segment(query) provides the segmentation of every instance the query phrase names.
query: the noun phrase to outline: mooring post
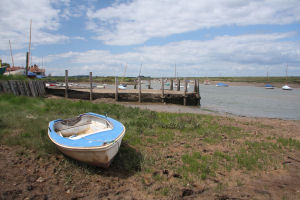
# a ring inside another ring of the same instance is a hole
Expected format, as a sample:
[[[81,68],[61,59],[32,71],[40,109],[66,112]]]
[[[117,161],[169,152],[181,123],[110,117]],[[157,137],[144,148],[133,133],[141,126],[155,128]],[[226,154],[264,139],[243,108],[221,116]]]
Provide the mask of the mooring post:
[[[162,96],[162,103],[164,103],[164,97],[165,99],[164,92],[164,80],[165,79],[161,78],[162,86],[161,84]]]
[[[200,80],[198,80],[197,83],[197,97],[199,98],[199,102],[198,100],[197,105],[201,106],[199,105],[201,105],[200,101],[201,97],[200,96]]]
[[[187,81],[185,77],[184,80],[184,106],[186,106],[187,102],[187,95],[186,97],[187,89]]]
[[[93,88],[92,77],[92,73],[91,71],[89,75],[90,85],[90,101],[94,100],[93,99]]]
[[[139,103],[141,103],[141,79],[140,76],[138,79],[139,91],[138,95],[139,94],[138,98],[139,96]]]
[[[65,70],[65,98],[68,98],[68,70]]]
[[[115,101],[118,101],[118,77],[115,77]]]
[[[180,91],[180,80],[181,79],[177,78],[177,91]]]
[[[148,83],[149,81],[148,88],[149,89],[151,89],[151,78],[149,78]]]
[[[25,75],[28,76],[29,64],[29,55],[30,57],[29,52],[27,52],[26,55],[26,64]]]
[[[173,90],[173,79],[171,79],[170,82],[170,90]]]
[[[194,92],[197,92],[197,88],[198,88],[197,84],[197,80],[195,78],[194,83]]]
[[[134,89],[137,89],[137,80],[135,80],[134,83]]]

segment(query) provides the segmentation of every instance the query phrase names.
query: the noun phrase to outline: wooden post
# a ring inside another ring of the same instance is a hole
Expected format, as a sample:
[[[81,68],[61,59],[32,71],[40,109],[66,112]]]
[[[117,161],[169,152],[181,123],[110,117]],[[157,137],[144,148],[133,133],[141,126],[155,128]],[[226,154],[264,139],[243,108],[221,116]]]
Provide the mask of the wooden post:
[[[164,97],[165,99],[164,92],[164,82],[163,78],[161,78],[162,86],[161,84],[162,96],[162,103],[164,103]]]
[[[89,75],[90,87],[90,101],[94,100],[93,99],[93,88],[92,77],[92,73],[91,71]]]
[[[177,91],[180,91],[180,80],[181,79],[177,78]]]
[[[148,89],[151,89],[151,78],[150,77],[148,81],[149,81]]]
[[[194,92],[197,92],[197,88],[198,88],[197,84],[197,80],[195,78],[194,83]]]
[[[197,83],[197,97],[199,98],[199,102],[198,100],[197,105],[201,106],[199,105],[201,105],[200,101],[201,97],[200,96],[200,80],[198,80]]]
[[[26,55],[26,64],[25,75],[27,76],[28,75],[29,61],[29,52],[27,52]]]
[[[185,77],[184,82],[184,106],[186,106],[187,102],[187,95],[186,97],[187,89],[187,81]]]
[[[141,79],[139,76],[138,80],[139,88],[139,94],[138,95],[139,99],[139,103],[141,103]]]
[[[173,90],[173,79],[169,80],[171,81],[170,84],[170,90]]]
[[[137,81],[139,80],[135,80],[134,83],[134,89],[137,89]]]
[[[118,101],[118,79],[119,78],[115,77],[115,101]]]
[[[68,70],[65,70],[65,98],[68,98]]]

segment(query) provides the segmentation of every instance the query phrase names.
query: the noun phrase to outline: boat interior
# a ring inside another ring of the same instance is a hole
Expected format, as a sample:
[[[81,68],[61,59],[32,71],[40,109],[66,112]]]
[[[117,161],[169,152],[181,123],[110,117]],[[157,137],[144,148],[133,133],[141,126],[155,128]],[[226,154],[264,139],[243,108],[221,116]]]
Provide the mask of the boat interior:
[[[91,115],[80,115],[80,116],[73,118],[68,119],[59,121],[54,124],[54,129],[56,133],[63,137],[70,138],[68,139],[76,140],[86,136],[89,135],[105,131],[111,130],[113,129],[113,125],[107,120],[103,118],[98,117]]]

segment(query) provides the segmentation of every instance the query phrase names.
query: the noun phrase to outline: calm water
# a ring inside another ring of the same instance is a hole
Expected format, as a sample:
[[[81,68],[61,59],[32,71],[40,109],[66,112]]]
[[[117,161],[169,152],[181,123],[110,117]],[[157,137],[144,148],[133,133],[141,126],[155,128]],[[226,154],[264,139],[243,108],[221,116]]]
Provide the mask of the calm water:
[[[219,112],[224,113],[229,113],[237,115],[256,117],[281,118],[284,119],[293,119],[300,120],[300,89],[294,89],[291,91],[285,91],[280,88],[270,89],[266,89],[262,87],[248,86],[240,86],[218,87],[214,85],[200,85],[201,105],[201,110],[210,110]],[[161,83],[152,83],[152,87],[158,89],[161,87]],[[191,87],[187,90],[191,91],[194,89],[192,84]],[[166,86],[164,87],[167,89],[170,87]]]
[[[240,86],[218,87],[214,85],[200,85],[201,105],[200,110],[207,110],[216,111],[222,113],[229,113],[237,115],[257,117],[279,118],[286,119],[293,119],[300,120],[300,89],[294,89],[291,91],[285,91],[280,88],[270,89],[266,89],[262,87],[248,86]],[[151,87],[155,89],[161,89],[161,82],[151,82]],[[148,81],[141,85],[144,90]],[[114,88],[114,85],[108,85],[107,88]],[[129,85],[127,89],[133,89],[133,86]],[[193,85],[187,90],[193,91]],[[169,89],[169,86],[165,86],[165,89]],[[189,112],[188,108],[186,112]]]
[[[277,118],[288,119],[295,119],[300,120],[300,89],[294,89],[291,91],[286,91],[279,88],[271,89],[266,89],[261,87],[247,86],[237,86],[221,87],[217,87],[213,85],[200,85],[201,105],[201,109],[207,109],[216,111],[221,112],[225,112],[234,114],[239,115],[261,117]]]

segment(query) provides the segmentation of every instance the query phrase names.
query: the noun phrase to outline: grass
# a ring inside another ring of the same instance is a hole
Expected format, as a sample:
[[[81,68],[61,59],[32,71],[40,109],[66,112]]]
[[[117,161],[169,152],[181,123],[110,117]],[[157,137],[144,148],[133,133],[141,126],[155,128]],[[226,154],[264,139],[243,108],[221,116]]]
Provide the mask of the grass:
[[[241,128],[229,124],[225,125],[220,123],[223,118],[209,115],[200,115],[183,113],[179,114],[155,112],[136,108],[125,107],[117,104],[93,103],[86,101],[73,101],[61,99],[48,99],[24,97],[17,97],[10,95],[0,95],[0,143],[12,146],[20,146],[34,151],[37,157],[46,158],[56,155],[61,154],[49,140],[47,134],[47,128],[49,121],[60,118],[67,118],[87,112],[94,112],[107,115],[120,121],[126,126],[126,133],[120,150],[110,168],[115,173],[120,173],[123,177],[138,174],[142,177],[147,174],[155,181],[165,186],[158,191],[161,195],[165,196],[173,192],[168,186],[168,179],[161,172],[166,169],[171,172],[179,174],[173,183],[181,186],[190,183],[204,181],[210,177],[215,177],[220,172],[229,173],[233,170],[249,171],[266,170],[276,166],[284,152],[300,149],[300,141],[290,138],[272,136],[253,136]],[[71,159],[65,158],[59,165],[56,174],[60,174],[67,185],[72,184],[74,177],[70,174],[64,172],[76,169],[86,176],[97,176],[106,172],[101,169],[89,166]],[[268,129],[274,128],[259,124],[250,124],[248,125]],[[26,151],[20,150],[18,154],[26,156]],[[217,185],[217,190],[223,190],[224,185]],[[238,181],[236,185],[243,185]]]

